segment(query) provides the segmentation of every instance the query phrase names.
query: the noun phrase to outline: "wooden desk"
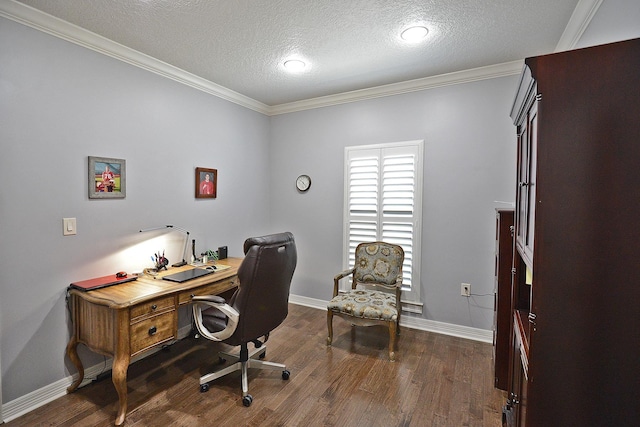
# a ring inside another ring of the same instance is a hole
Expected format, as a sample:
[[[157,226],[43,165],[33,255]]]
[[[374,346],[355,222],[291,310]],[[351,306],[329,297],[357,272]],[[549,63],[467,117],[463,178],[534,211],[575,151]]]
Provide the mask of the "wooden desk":
[[[87,292],[71,289],[70,292],[73,332],[66,349],[66,353],[77,369],[79,374],[77,380],[66,390],[71,393],[80,385],[84,378],[84,368],[77,352],[77,347],[80,342],[96,353],[113,357],[112,380],[119,397],[119,408],[114,425],[123,425],[127,408],[127,373],[131,358],[150,349],[167,344],[177,339],[178,317],[178,307],[188,304],[193,295],[211,295],[218,294],[238,286],[237,273],[242,258],[229,258],[216,263],[232,267],[227,269],[182,283],[178,283],[162,280],[162,276],[193,268],[189,265],[170,269],[166,272],[160,273],[157,278],[140,277],[135,281]]]

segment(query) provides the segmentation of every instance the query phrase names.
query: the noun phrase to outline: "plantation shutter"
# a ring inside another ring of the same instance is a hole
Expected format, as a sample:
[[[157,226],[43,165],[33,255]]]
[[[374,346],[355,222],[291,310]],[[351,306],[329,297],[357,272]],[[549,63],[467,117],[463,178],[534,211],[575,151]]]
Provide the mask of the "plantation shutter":
[[[421,222],[422,140],[404,143],[386,144],[362,147],[347,147],[345,151],[345,268],[353,267],[355,260],[355,248],[359,243],[380,240],[400,245],[406,253],[403,268],[403,302],[419,303],[420,297],[419,276],[418,272]],[[410,311],[417,311],[404,304],[403,309]]]

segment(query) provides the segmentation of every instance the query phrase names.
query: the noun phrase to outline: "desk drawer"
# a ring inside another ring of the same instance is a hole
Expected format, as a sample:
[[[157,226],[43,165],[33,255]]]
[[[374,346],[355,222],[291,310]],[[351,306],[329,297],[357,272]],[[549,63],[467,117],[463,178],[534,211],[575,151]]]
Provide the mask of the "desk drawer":
[[[130,340],[131,346],[130,350],[132,356],[151,347],[160,343],[175,339],[175,334],[177,327],[176,311],[171,311],[166,313],[143,320],[130,326]]]
[[[223,292],[238,286],[238,282],[237,275],[223,280],[186,291],[179,294],[178,299],[179,305],[187,304],[191,302],[192,295],[202,296],[203,295],[217,295]]]
[[[170,296],[157,299],[131,308],[130,316],[131,318],[131,323],[134,323],[142,318],[156,315],[174,309],[175,300],[173,296]]]

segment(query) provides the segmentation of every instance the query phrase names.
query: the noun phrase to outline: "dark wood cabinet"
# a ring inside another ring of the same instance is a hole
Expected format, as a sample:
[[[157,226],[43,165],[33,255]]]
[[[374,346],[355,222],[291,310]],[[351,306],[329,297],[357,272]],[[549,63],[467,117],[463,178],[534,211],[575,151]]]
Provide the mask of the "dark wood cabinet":
[[[539,97],[536,92],[535,81],[527,75],[528,84],[525,102],[526,116],[519,118],[522,122],[519,127],[518,140],[517,199],[518,210],[517,214],[519,227],[517,227],[516,244],[527,265],[533,265],[533,253],[535,220],[535,209],[537,150],[537,108]]]
[[[640,384],[640,270],[640,93],[640,39],[627,41],[531,58],[527,58],[511,115],[517,128],[518,153],[513,266],[511,344],[508,393],[503,419],[507,425],[535,427],[556,426],[632,426],[640,421],[640,408],[634,395]]]
[[[494,383],[495,387],[504,390],[508,390],[509,360],[511,341],[510,333],[512,312],[511,301],[512,265],[513,253],[514,209],[496,209],[496,242],[494,274],[494,318],[493,333]]]
[[[511,370],[507,402],[504,408],[504,421],[506,425],[523,426],[526,424],[528,367],[529,348],[528,344],[527,321],[528,312],[521,310],[517,310],[513,312],[513,325],[511,347]]]

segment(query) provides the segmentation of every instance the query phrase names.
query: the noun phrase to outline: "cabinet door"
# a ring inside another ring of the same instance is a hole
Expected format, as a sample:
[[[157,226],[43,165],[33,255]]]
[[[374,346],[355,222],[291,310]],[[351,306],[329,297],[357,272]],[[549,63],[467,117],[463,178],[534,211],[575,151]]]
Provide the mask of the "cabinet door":
[[[508,386],[510,343],[510,334],[512,314],[511,297],[512,275],[513,241],[513,232],[514,210],[496,210],[496,244],[495,267],[494,312],[494,386],[500,389],[507,390]]]
[[[533,271],[533,254],[535,218],[536,178],[537,154],[537,132],[538,116],[537,101],[534,100],[525,120],[521,126],[521,132],[518,139],[518,175],[517,202],[516,237],[517,247],[526,263]]]
[[[503,409],[503,425],[509,427],[522,427],[526,425],[527,396],[528,386],[527,369],[524,364],[528,364],[528,357],[524,354],[525,350],[523,345],[521,331],[521,323],[516,320],[514,322],[514,330],[511,353],[511,370],[510,381],[507,402]]]
[[[502,421],[504,427],[519,427],[522,419],[520,411],[520,398],[523,380],[523,371],[520,359],[520,349],[516,342],[511,344],[515,344],[512,349],[512,361],[513,371],[510,378],[511,382],[509,386],[507,402],[503,409]]]
[[[538,104],[536,100],[532,106],[528,116],[528,138],[529,158],[528,165],[527,194],[528,201],[527,205],[526,230],[524,244],[525,257],[531,261],[530,266],[533,271],[532,260],[533,262],[534,237],[536,196],[536,178],[537,156],[537,138],[538,116]]]
[[[516,241],[518,249],[522,252],[524,246],[526,226],[525,228],[528,209],[528,193],[526,190],[528,177],[529,163],[529,147],[528,143],[529,139],[528,135],[529,129],[527,120],[521,126],[520,133],[518,139],[518,152],[517,187],[516,236]]]

